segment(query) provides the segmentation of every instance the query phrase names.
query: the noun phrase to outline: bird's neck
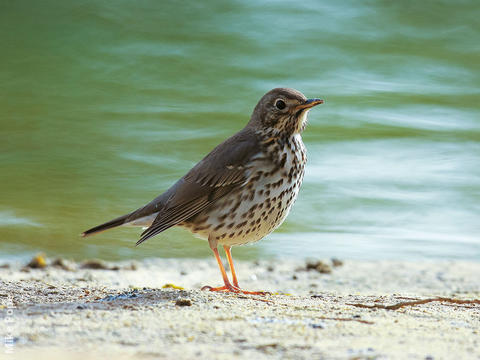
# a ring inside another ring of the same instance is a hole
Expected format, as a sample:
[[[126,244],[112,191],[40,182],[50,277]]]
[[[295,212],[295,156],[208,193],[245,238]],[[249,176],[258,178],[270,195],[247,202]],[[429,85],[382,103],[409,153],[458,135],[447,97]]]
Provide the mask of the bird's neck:
[[[266,131],[258,132],[257,133],[261,139],[261,145],[263,152],[272,162],[276,164],[278,168],[282,168],[286,165],[286,161],[290,154],[298,158],[298,159],[303,167],[307,159],[304,145],[300,133],[292,134],[288,134],[270,129]]]
[[[263,129],[259,130],[256,132],[259,137],[265,141],[269,141],[271,140],[275,141],[284,142],[285,143],[293,140],[302,141],[301,134],[299,133],[292,133],[280,130],[276,128],[271,128],[267,129]]]

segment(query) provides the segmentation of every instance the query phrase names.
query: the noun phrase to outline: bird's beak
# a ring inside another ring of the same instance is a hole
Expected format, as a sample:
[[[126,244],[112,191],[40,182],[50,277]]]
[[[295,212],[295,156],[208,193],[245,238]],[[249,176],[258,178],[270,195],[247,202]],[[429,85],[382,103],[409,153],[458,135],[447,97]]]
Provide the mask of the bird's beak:
[[[324,100],[315,98],[311,99],[309,99],[304,103],[296,107],[296,110],[307,109],[311,108],[317,105],[325,103],[324,102]]]

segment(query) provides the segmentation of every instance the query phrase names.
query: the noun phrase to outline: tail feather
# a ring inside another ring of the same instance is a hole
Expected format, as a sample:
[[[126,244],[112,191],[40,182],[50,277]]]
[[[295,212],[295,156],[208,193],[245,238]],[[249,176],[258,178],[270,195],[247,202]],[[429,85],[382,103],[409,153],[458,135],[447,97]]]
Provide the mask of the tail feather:
[[[83,237],[85,237],[108,230],[109,229],[117,227],[122,225],[125,224],[127,219],[131,214],[128,214],[121,216],[105,223],[94,227],[88,230],[87,230],[80,235]]]

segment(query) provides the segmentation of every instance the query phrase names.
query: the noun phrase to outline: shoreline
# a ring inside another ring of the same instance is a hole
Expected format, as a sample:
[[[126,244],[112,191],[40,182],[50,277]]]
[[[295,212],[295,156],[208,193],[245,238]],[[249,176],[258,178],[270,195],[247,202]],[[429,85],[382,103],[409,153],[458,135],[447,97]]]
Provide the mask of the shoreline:
[[[216,293],[198,290],[204,285],[221,286],[221,277],[214,261],[187,259],[151,259],[138,262],[111,263],[94,261],[80,263],[46,260],[44,268],[29,268],[17,262],[0,268],[0,322],[11,321],[12,352],[3,356],[17,359],[99,356],[105,354],[119,358],[164,358],[169,359],[216,358],[309,358],[345,359],[358,358],[480,358],[480,267],[480,263],[463,261],[434,261],[416,262],[394,261],[346,261],[336,266],[329,260],[308,263],[300,260],[236,262],[240,285],[247,290],[267,290],[275,294],[263,296]]]

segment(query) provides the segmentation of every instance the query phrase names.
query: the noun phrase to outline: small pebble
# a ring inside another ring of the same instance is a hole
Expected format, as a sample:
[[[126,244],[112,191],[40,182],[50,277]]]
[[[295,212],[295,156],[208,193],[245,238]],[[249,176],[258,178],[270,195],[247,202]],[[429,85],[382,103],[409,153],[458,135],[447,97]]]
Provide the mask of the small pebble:
[[[192,301],[189,299],[178,299],[175,303],[176,306],[190,306],[192,305]]]
[[[334,267],[344,266],[343,265],[343,261],[340,260],[336,258],[332,258],[331,260],[333,268]]]
[[[69,265],[67,261],[61,258],[58,258],[54,260],[51,265],[55,267],[60,268],[66,271],[74,271],[74,269],[73,267]]]
[[[35,269],[44,268],[47,266],[46,259],[44,254],[37,254],[27,265],[27,267],[32,268],[37,268]]]
[[[327,274],[331,273],[332,271],[330,266],[321,261],[307,261],[306,268],[307,271],[314,270],[315,270],[320,273]]]
[[[90,259],[92,260],[88,260],[82,263],[80,267],[83,269],[105,270],[110,270],[110,267],[102,261],[97,259]]]

